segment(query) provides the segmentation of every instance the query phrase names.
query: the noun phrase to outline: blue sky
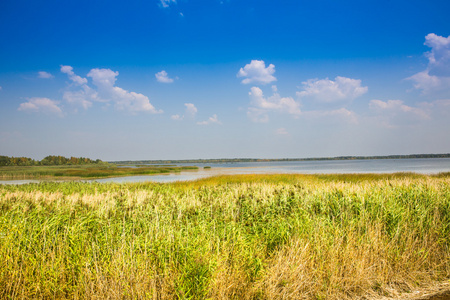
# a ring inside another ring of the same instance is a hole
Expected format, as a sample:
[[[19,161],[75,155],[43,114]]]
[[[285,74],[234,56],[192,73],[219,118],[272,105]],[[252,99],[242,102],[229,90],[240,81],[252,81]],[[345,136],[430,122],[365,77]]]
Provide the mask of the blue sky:
[[[378,155],[450,152],[450,1],[272,1],[218,0],[42,1],[0,1],[0,155],[23,156],[41,159],[47,155],[81,156],[111,160],[222,158],[291,158],[351,155]]]

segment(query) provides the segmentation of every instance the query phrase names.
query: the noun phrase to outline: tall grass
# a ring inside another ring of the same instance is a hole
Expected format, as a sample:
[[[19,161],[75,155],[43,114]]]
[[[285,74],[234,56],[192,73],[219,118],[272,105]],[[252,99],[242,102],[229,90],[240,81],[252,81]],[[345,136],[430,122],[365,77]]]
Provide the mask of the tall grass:
[[[252,175],[215,177],[194,182],[166,184],[144,183],[130,184],[48,183],[17,186],[0,186],[0,298],[67,298],[228,299],[347,299],[390,294],[394,291],[407,291],[415,286],[450,278],[450,176],[429,176],[409,174],[391,175]]]

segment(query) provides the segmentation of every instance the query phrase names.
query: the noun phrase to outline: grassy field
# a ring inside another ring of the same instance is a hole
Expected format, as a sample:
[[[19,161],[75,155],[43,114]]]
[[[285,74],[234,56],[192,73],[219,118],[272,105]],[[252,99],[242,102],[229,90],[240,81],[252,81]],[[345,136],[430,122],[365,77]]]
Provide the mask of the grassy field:
[[[143,175],[150,175],[155,174],[179,172],[187,170],[198,170],[198,167],[192,166],[176,167],[178,166],[164,166],[160,165],[156,166],[139,166],[135,167],[123,166],[118,166],[114,164],[92,164],[90,165],[68,165],[46,166],[0,166],[0,180],[17,179],[42,179],[55,178],[66,179],[99,178],[124,176]]]
[[[36,298],[107,299],[342,299],[367,298],[407,291],[415,287],[450,279],[450,173],[435,176],[408,174],[374,175],[250,175],[214,177],[193,182],[162,184],[153,183],[109,184],[71,182],[31,184],[19,186],[0,186],[0,299]]]

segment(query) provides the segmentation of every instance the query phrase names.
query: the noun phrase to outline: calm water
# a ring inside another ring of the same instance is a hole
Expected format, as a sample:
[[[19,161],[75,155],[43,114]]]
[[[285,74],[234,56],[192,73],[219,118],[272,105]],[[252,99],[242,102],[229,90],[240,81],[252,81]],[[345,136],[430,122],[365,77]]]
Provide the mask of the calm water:
[[[239,163],[209,164],[195,164],[201,168],[205,166],[210,166],[214,169],[215,168],[232,169],[233,174],[262,173],[303,173],[307,174],[324,173],[382,173],[405,172],[413,172],[425,174],[430,174],[450,171],[450,158],[433,158],[431,159],[386,159],[364,160],[340,160],[318,161],[300,161],[278,162],[261,162]],[[190,165],[188,164],[179,164],[182,165]]]
[[[432,158],[428,159],[388,159],[366,160],[354,160],[348,161],[342,160],[318,161],[267,162],[235,163],[205,164],[177,164],[181,166],[186,165],[195,165],[199,167],[199,171],[187,171],[176,174],[121,177],[91,180],[98,182],[114,182],[118,183],[131,182],[143,182],[147,181],[162,182],[188,181],[218,175],[251,174],[294,173],[310,174],[327,173],[379,173],[412,172],[426,174],[432,174],[442,172],[450,172],[450,158]],[[9,181],[0,181],[0,184],[21,184],[31,182],[36,182],[36,180],[11,180]],[[204,170],[203,166],[210,166],[213,168]]]

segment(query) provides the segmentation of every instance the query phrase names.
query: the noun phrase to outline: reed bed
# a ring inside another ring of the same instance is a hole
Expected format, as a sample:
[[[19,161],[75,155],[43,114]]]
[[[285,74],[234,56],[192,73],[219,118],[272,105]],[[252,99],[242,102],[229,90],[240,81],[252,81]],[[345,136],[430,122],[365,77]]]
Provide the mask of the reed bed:
[[[450,279],[450,177],[446,174],[431,176],[411,174],[385,175],[251,175],[214,177],[193,182],[165,184],[147,183],[125,184],[106,184],[73,182],[30,184],[19,186],[0,186],[0,299],[66,298],[79,299],[367,299],[410,290],[415,287]]]

